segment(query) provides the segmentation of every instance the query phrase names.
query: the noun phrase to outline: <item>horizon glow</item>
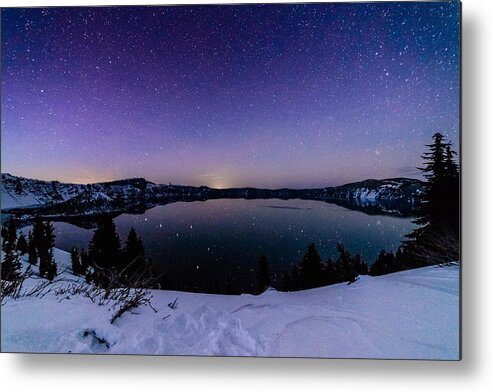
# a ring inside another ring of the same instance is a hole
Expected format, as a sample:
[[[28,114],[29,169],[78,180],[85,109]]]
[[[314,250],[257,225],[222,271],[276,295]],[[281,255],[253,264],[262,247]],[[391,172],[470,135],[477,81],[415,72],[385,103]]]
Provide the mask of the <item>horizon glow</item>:
[[[303,188],[331,186],[372,178],[408,177],[421,178],[422,155],[435,132],[442,132],[459,150],[460,69],[459,34],[460,6],[459,2],[357,3],[49,8],[2,8],[2,172],[38,179],[85,183],[141,176],[152,182],[216,187]]]

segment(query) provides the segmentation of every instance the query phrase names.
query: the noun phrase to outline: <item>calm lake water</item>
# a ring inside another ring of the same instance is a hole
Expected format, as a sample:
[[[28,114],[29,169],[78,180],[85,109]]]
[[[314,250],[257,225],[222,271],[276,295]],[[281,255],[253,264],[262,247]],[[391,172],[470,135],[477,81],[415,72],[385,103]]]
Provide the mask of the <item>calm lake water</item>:
[[[195,291],[222,291],[228,283],[235,291],[249,292],[255,288],[255,270],[258,257],[263,254],[267,256],[274,274],[273,286],[280,286],[283,272],[299,262],[308,245],[314,242],[324,261],[328,258],[336,255],[335,245],[340,241],[353,253],[360,253],[367,262],[372,263],[381,249],[395,251],[405,236],[415,228],[412,219],[379,215],[370,215],[323,202],[293,199],[289,200],[270,199],[266,200],[221,199],[195,202],[178,202],[152,208],[141,215],[124,214],[114,219],[123,244],[130,228],[134,227],[143,240],[148,256],[152,257],[154,269],[159,273],[164,273],[167,288]],[[73,245],[86,248],[94,232],[63,222],[54,222],[57,246],[68,251]]]

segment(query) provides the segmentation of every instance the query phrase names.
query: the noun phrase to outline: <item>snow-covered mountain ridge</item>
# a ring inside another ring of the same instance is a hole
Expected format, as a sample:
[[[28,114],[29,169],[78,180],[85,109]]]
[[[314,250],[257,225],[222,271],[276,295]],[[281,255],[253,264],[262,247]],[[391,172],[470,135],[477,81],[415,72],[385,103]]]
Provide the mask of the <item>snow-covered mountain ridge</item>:
[[[357,199],[363,201],[397,201],[412,204],[416,203],[419,196],[424,192],[425,186],[424,182],[415,179],[401,178],[379,180],[369,179],[364,181],[342,185],[337,187],[325,188],[324,196],[330,199]]]
[[[141,211],[156,205],[180,200],[187,201],[226,198],[278,198],[283,199],[296,198],[336,202],[363,207],[375,203],[397,203],[402,207],[412,209],[420,195],[424,190],[425,184],[420,180],[402,178],[379,180],[370,180],[333,187],[314,189],[268,189],[246,188],[215,189],[204,186],[199,187],[175,185],[158,185],[140,178],[90,184],[72,184],[55,181],[43,181],[18,177],[8,174],[1,174],[1,211],[24,215],[28,215],[36,211],[36,214],[47,216],[81,216],[130,211]]]

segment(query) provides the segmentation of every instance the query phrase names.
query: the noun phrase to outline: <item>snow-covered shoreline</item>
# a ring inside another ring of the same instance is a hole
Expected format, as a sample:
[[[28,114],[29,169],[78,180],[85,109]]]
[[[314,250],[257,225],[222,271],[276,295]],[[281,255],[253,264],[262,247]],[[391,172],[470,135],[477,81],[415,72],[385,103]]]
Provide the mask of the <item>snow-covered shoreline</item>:
[[[112,325],[109,320],[114,312],[107,306],[100,306],[78,295],[63,301],[50,294],[42,298],[7,299],[2,307],[1,340],[3,352],[86,353],[172,355],[206,355],[239,356],[357,358],[439,359],[459,360],[459,266],[452,266],[429,267],[376,277],[364,276],[354,284],[340,284],[303,291],[283,293],[270,290],[258,296],[247,294],[236,296],[203,294],[156,290],[152,291],[152,304],[157,313],[148,307],[141,307],[125,314]],[[69,267],[69,254],[56,249],[55,257],[62,270]],[[172,310],[167,304],[177,299],[178,306]]]

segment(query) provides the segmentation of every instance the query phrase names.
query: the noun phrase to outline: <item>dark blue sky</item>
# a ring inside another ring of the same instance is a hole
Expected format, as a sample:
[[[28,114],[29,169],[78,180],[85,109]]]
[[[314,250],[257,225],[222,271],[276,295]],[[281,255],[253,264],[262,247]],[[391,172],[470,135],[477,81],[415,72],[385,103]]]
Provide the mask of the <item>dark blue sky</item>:
[[[417,177],[424,146],[436,131],[444,133],[457,147],[459,135],[459,4],[455,2],[414,3],[330,4],[221,6],[130,7],[2,9],[2,171],[22,176],[78,182],[88,182],[140,176],[156,182],[214,186],[311,187],[334,185],[363,179],[399,176]]]

